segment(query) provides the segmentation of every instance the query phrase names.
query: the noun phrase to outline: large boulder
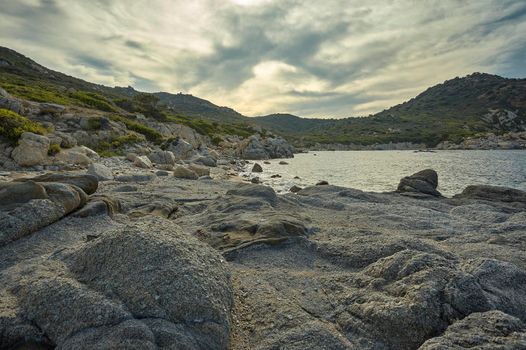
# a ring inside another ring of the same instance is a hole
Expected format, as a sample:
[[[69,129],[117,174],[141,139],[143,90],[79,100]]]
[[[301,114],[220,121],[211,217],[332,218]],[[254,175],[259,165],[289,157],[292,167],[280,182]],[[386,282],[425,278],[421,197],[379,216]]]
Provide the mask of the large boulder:
[[[174,155],[176,159],[181,160],[188,159],[197,153],[192,145],[181,138],[176,139],[171,141],[163,146],[167,151],[171,151]]]
[[[282,138],[278,137],[279,138],[268,138],[264,140],[264,146],[270,158],[294,158],[294,152],[293,148],[287,141]]]
[[[248,139],[241,143],[240,148],[240,155],[243,159],[256,160],[262,160],[270,158],[262,142],[261,141],[260,137],[255,135],[251,135]]]
[[[2,308],[0,315],[0,348],[27,349],[55,348],[60,349],[205,349],[220,350],[228,348],[231,324],[230,315],[233,299],[229,273],[224,259],[209,246],[184,233],[170,221],[152,218],[146,221],[139,221],[124,227],[109,230],[99,237],[77,245],[65,253],[48,255],[36,261],[21,261],[13,268],[0,274],[0,304]]]
[[[3,89],[1,87],[0,90],[0,108],[9,110],[19,114],[22,114],[23,110],[23,107],[20,101],[13,97]]]
[[[40,183],[56,182],[61,183],[70,184],[80,188],[88,195],[95,193],[98,187],[98,182],[97,177],[89,174],[58,173],[46,173],[48,174],[41,175],[31,178],[20,178],[15,181],[20,182],[32,181]]]
[[[73,148],[69,149],[62,150],[56,154],[54,159],[56,163],[62,164],[73,165],[87,166],[92,163],[92,159],[91,159],[85,154]]]
[[[0,184],[0,246],[16,240],[52,223],[86,204],[88,197],[85,191],[80,187],[72,183],[75,182],[81,185],[86,185],[85,181],[94,181],[91,177],[83,179],[79,176],[78,181],[62,182],[42,181],[37,177],[21,181],[9,182]],[[85,186],[89,191],[94,186]],[[63,178],[65,180],[74,180],[74,178]]]
[[[64,106],[58,104],[50,103],[40,103],[39,106],[40,109],[40,113],[45,114],[43,113],[59,114],[63,112],[64,112],[65,108]]]
[[[190,169],[183,166],[177,166],[173,169],[173,173],[174,177],[178,178],[194,180],[197,180],[199,176],[196,172]]]
[[[244,184],[230,190],[225,194],[229,195],[245,197],[262,199],[266,201],[273,206],[277,205],[278,199],[276,192],[270,187],[262,185]]]
[[[93,163],[88,167],[87,174],[89,174],[95,176],[100,181],[114,180],[113,179],[113,174],[111,169],[104,165],[99,163]]]
[[[29,166],[42,165],[48,163],[48,153],[50,142],[47,137],[29,132],[23,133],[18,141],[18,146],[13,151],[11,156],[19,166]]]
[[[252,168],[252,172],[263,172],[263,169],[261,165],[257,163],[254,163],[253,167]]]
[[[216,159],[210,156],[200,156],[192,160],[193,163],[200,164],[210,167],[215,167],[217,166],[217,162]]]
[[[161,164],[174,165],[176,160],[174,154],[170,151],[157,150],[149,154],[148,157],[152,163],[159,164]]]
[[[197,164],[189,164],[187,168],[195,172],[199,177],[204,176],[210,175],[210,169],[209,167]]]
[[[426,169],[418,172],[410,176],[402,178],[397,188],[397,192],[402,193],[417,193],[434,196],[438,197],[441,196],[440,192],[436,189],[438,185],[438,175],[435,170],[430,169]]]
[[[141,168],[145,168],[147,169],[152,168],[153,165],[149,158],[146,156],[137,156],[134,161],[134,165]]]

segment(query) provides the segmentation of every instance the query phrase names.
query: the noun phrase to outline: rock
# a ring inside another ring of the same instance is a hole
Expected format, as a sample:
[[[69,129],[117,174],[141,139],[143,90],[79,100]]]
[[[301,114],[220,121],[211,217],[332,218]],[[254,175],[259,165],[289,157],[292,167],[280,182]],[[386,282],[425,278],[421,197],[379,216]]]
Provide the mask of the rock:
[[[273,206],[277,205],[278,199],[276,193],[272,188],[261,185],[257,185],[245,184],[238,187],[238,188],[227,191],[227,195],[239,196],[253,198],[259,198],[265,200]]]
[[[134,161],[134,165],[141,168],[144,168],[148,169],[153,167],[153,165],[149,158],[146,156],[137,156]]]
[[[205,180],[205,181],[209,180],[213,180],[213,178],[209,175],[203,175],[205,176],[201,176],[197,179],[200,180]]]
[[[262,163],[269,165],[267,164],[271,164],[271,162],[269,161],[265,161]]]
[[[58,104],[50,103],[40,103],[39,105],[40,113],[43,114],[48,113],[55,114],[59,114],[63,112],[64,112],[65,108],[64,106]]]
[[[197,164],[201,164],[210,167],[216,167],[217,165],[217,160],[210,156],[202,156],[193,160],[193,162]]]
[[[168,171],[162,170],[158,170],[156,173],[156,175],[162,177],[167,176],[169,175]]]
[[[176,138],[178,139],[174,140],[167,144],[163,145],[164,149],[171,151],[174,155],[176,159],[188,159],[192,157],[195,153],[194,148],[192,145],[181,138]]]
[[[263,169],[261,165],[257,163],[255,163],[252,168],[252,172],[263,172]]]
[[[70,184],[80,188],[88,195],[95,193],[98,187],[98,181],[96,177],[92,175],[88,174],[81,174],[59,173],[50,173],[42,175],[31,178],[20,178],[15,181],[20,182],[32,181],[40,183],[56,182],[59,183]]]
[[[61,152],[57,153],[54,158],[55,162],[62,164],[68,164],[86,166],[93,162],[91,158],[90,158],[84,153],[80,151],[76,147],[69,149],[61,150]]]
[[[104,165],[99,163],[93,163],[88,167],[87,174],[94,175],[100,181],[104,181],[113,180],[114,176],[113,178],[112,170]]]
[[[430,169],[426,169],[416,173],[410,176],[402,178],[397,188],[397,192],[402,193],[420,193],[437,197],[439,197],[442,195],[436,189],[438,185],[438,175],[434,170]]]
[[[264,142],[265,146],[264,146],[268,153],[270,158],[294,158],[294,150],[290,143],[289,145],[285,139],[279,137],[277,138],[267,138]]]
[[[60,146],[63,148],[72,148],[76,146],[77,146],[77,141],[74,137],[69,134],[57,131],[56,130],[53,134],[59,138],[61,139]]]
[[[173,171],[174,176],[177,178],[196,180],[197,180],[199,176],[193,171],[183,166],[176,166]]]
[[[115,213],[119,213],[121,208],[120,203],[117,199],[107,196],[100,195],[91,197],[88,203],[79,210],[75,212],[72,216],[82,218],[103,215],[113,216]]]
[[[129,152],[131,153],[127,153],[126,158],[128,161],[133,162],[134,162],[137,157],[137,154],[135,153]]]
[[[12,151],[11,155],[18,165],[23,166],[30,166],[47,164],[48,158],[48,153],[50,142],[47,137],[28,132],[23,133],[18,141],[18,146]]]
[[[275,174],[271,175],[271,178],[281,178],[282,176],[278,174]]]
[[[129,174],[125,175],[121,175],[116,177],[115,179],[116,181],[125,182],[149,182],[155,179],[157,175],[153,174]]]
[[[204,176],[210,175],[210,168],[209,168],[206,166],[204,166],[196,164],[190,164],[188,165],[188,169],[189,169],[196,173],[199,177]]]
[[[327,181],[323,180],[319,181],[316,183],[316,186],[329,185],[329,183]]]
[[[2,348],[17,348],[21,345],[28,349],[56,348],[85,350],[90,349],[227,349],[231,327],[230,316],[233,300],[229,273],[224,260],[215,250],[182,231],[169,220],[150,218],[116,229],[111,229],[101,235],[90,234],[85,242],[79,241],[75,248],[65,254],[53,254],[35,262],[23,261],[10,271],[5,268],[0,276],[0,303],[3,311],[0,326]]]
[[[478,199],[490,201],[505,202],[513,202],[526,203],[526,192],[511,188],[495,186],[483,185],[472,185],[465,188],[462,193],[455,195],[454,198],[465,199]]]
[[[522,321],[514,317],[499,311],[487,311],[489,312],[474,313],[461,320],[458,321],[448,327],[445,333],[439,336],[427,340],[418,350],[464,349],[501,349],[518,350],[526,348],[526,327]]]
[[[285,161],[280,161],[279,164],[282,165],[288,165],[289,163]]]
[[[32,181],[28,181],[26,182],[0,182],[0,207],[11,207],[18,204],[27,202],[34,199],[47,199],[48,196],[44,187],[40,184],[38,184]]]
[[[258,177],[254,177],[251,179],[251,183],[256,184],[260,184],[261,182],[260,178]]]
[[[18,99],[14,98],[4,90],[2,88],[2,93],[0,93],[0,108],[9,110],[19,114],[23,114],[24,111],[21,103]]]
[[[176,160],[174,155],[171,151],[167,151],[157,150],[159,151],[155,151],[148,155],[148,157],[150,161],[156,164],[163,164],[174,165]]]
[[[65,215],[85,205],[87,201],[87,194],[80,188],[74,185],[55,182],[46,182],[36,183],[34,178],[24,181],[12,182],[0,185],[0,198],[2,201],[0,205],[0,247],[10,242],[14,241],[54,222],[58,220]]]
[[[295,193],[300,192],[298,191],[302,190],[302,188],[296,185],[293,185],[289,190],[290,192]]]
[[[261,160],[270,158],[262,143],[258,136],[252,135],[245,141],[240,145],[240,156],[244,159]]]

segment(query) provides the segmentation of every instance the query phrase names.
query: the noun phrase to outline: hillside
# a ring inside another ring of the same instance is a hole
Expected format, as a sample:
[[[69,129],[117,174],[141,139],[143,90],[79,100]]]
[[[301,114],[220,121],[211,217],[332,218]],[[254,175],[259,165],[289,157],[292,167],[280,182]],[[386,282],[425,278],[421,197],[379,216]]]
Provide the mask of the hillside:
[[[326,143],[344,143],[367,144],[397,142],[422,142],[432,146],[443,140],[458,142],[464,137],[475,136],[490,132],[498,134],[505,132],[526,130],[526,79],[510,79],[483,73],[475,73],[462,78],[456,78],[430,88],[410,100],[369,117],[337,119],[305,119],[290,115],[270,115],[256,118],[257,123],[269,127],[274,125],[273,129],[286,135],[301,144],[308,145],[315,142]]]
[[[337,119],[314,119],[302,118],[289,114],[273,114],[260,117],[248,118],[230,108],[216,105],[211,102],[188,94],[160,92],[152,94],[139,92],[130,87],[108,87],[91,83],[48,69],[12,50],[0,47],[0,85],[15,96],[31,100],[99,109],[106,112],[142,114],[149,118],[174,121],[187,125],[215,139],[221,135],[230,134],[246,136],[261,128],[271,130],[289,139],[299,146],[309,146],[315,143],[333,143],[369,145],[378,143],[401,142],[426,143],[429,147],[446,140],[456,143],[467,137],[478,137],[490,132],[497,134],[526,130],[526,79],[509,79],[490,74],[476,73],[460,78],[455,78],[430,88],[408,101],[368,117]]]
[[[140,92],[130,87],[109,87],[92,83],[51,70],[35,62],[29,58],[13,50],[0,46],[0,86],[14,96],[32,101],[54,103],[69,106],[94,109],[129,117],[133,119],[138,114],[142,114],[147,118],[159,121],[173,121],[191,127],[200,133],[216,140],[225,135],[237,135],[245,137],[255,133],[254,125],[249,123],[249,119],[229,108],[218,106],[208,101],[190,95],[180,94],[171,94],[163,92],[153,94]]]

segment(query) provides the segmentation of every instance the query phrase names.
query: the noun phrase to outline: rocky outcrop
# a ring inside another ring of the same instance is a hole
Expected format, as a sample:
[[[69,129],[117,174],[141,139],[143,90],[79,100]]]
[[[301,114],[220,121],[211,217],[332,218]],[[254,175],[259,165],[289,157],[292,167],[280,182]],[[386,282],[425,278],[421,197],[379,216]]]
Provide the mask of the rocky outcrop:
[[[29,132],[23,133],[18,141],[18,145],[12,152],[11,156],[19,166],[25,167],[30,166],[48,164],[48,153],[50,142],[47,137]]]
[[[95,192],[98,180],[90,175],[79,176],[57,175],[52,174],[28,179],[24,178],[14,182],[0,183],[0,247],[29,234],[58,220],[62,217],[85,205],[88,199],[88,194]]]
[[[454,199],[455,198],[460,199],[475,199],[493,201],[507,202],[512,203],[521,203],[526,205],[526,192],[510,188],[504,187],[485,185],[472,185],[465,188],[462,193],[455,195]]]
[[[134,165],[141,168],[145,168],[148,169],[153,167],[153,165],[149,158],[146,156],[136,156],[133,162]]]
[[[258,135],[253,135],[239,143],[238,152],[241,158],[252,160],[261,160],[275,158],[293,158],[293,149],[283,138],[267,138],[263,139]]]
[[[404,194],[420,194],[429,195],[437,197],[441,196],[440,192],[437,191],[438,181],[438,174],[434,170],[430,169],[426,169],[418,172],[410,176],[402,178],[397,188],[397,192]]]
[[[254,163],[254,164],[251,171],[254,172],[263,172],[263,169],[261,165],[257,163]]]
[[[438,149],[448,150],[455,149],[526,149],[526,131],[520,131],[514,132],[505,133],[501,135],[497,135],[490,133],[480,137],[467,137],[457,144],[450,141],[444,141],[438,144],[435,148]]]
[[[227,349],[229,337],[232,294],[228,273],[224,261],[210,247],[183,233],[171,221],[151,219],[110,230],[101,236],[79,244],[65,254],[43,259],[36,258],[21,262],[0,276],[0,302],[2,306],[0,347],[76,349],[113,348],[132,349]]]

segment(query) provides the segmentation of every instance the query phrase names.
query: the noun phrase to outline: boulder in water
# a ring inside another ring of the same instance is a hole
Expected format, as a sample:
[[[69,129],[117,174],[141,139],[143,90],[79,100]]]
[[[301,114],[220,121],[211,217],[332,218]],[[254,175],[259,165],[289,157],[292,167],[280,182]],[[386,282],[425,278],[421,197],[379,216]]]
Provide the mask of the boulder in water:
[[[438,185],[438,175],[435,170],[430,169],[426,169],[413,174],[413,175],[402,178],[397,188],[397,192],[402,193],[418,193],[439,197],[442,195],[436,189]]]

